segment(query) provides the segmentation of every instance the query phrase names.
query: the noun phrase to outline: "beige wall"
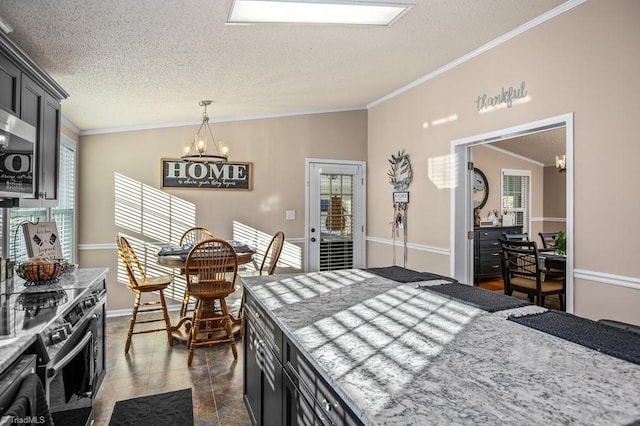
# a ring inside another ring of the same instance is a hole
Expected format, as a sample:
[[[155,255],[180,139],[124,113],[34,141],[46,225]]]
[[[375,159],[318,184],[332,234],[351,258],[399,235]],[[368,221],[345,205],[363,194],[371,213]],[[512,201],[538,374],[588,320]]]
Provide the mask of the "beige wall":
[[[607,317],[640,324],[640,266],[636,242],[640,237],[640,228],[629,221],[640,209],[635,182],[622,173],[633,169],[640,154],[640,145],[635,143],[640,63],[636,42],[640,39],[640,3],[633,0],[589,1],[397,96],[363,111],[214,124],[215,137],[230,144],[232,160],[254,161],[254,188],[253,192],[167,191],[198,206],[198,222],[224,237],[230,237],[231,220],[238,220],[270,234],[282,228],[289,238],[300,239],[304,236],[304,157],[364,160],[368,162],[367,266],[391,265],[393,257],[389,223],[392,217],[391,190],[387,175],[389,155],[403,149],[411,156],[414,173],[408,217],[408,268],[446,274],[450,271],[451,182],[438,178],[438,166],[449,162],[451,141],[571,112],[574,116],[574,170],[575,314],[591,318]],[[158,189],[160,157],[174,157],[182,141],[190,138],[195,129],[186,127],[81,137],[80,144],[80,266],[111,266],[109,309],[129,309],[131,299],[113,280],[117,263],[113,240],[117,230],[113,216],[113,176],[116,171]],[[502,87],[517,86],[525,80],[530,102],[480,115],[474,103],[478,95],[498,93]],[[284,211],[295,208],[297,221],[285,222]],[[435,126],[433,121],[454,115],[457,119]],[[395,247],[398,263],[402,263],[402,249]],[[543,209],[534,215],[546,215]]]
[[[220,238],[233,238],[232,228],[234,221],[270,235],[280,230],[298,247],[304,244],[305,158],[337,159],[362,161],[366,159],[367,111],[318,114],[213,124],[212,129],[217,140],[229,145],[231,161],[253,162],[253,191],[189,190],[165,189],[166,193],[195,204],[197,213],[196,225],[205,226]],[[108,266],[112,269],[108,279],[109,291],[108,310],[130,309],[132,301],[130,292],[121,285],[116,284],[117,256],[115,248],[115,236],[117,232],[124,232],[145,240],[154,240],[147,235],[141,235],[115,225],[114,210],[114,174],[118,173],[152,188],[160,189],[160,159],[178,157],[183,142],[192,139],[198,126],[192,126],[84,136],[80,138],[79,155],[80,170],[78,206],[80,252],[78,261],[82,267]],[[296,210],[296,221],[285,221],[285,210]]]
[[[501,174],[503,169],[511,169],[531,172],[531,208],[530,212],[531,218],[539,218],[542,216],[544,197],[543,187],[544,185],[543,167],[525,160],[504,153],[484,146],[477,146],[473,148],[474,166],[480,169],[486,175],[489,187],[489,195],[485,206],[480,213],[482,218],[487,217],[492,210],[497,209],[500,211],[501,181]],[[538,232],[542,232],[542,222],[533,220],[529,231],[530,239],[537,240],[537,236]]]
[[[573,197],[575,205],[575,314],[591,318],[607,317],[640,324],[640,266],[636,241],[640,240],[640,228],[630,221],[640,210],[640,198],[628,195],[637,193],[634,179],[626,179],[626,170],[633,170],[640,153],[640,144],[635,143],[637,131],[637,95],[640,91],[640,57],[637,53],[637,44],[640,39],[640,3],[633,0],[609,2],[593,0],[585,3],[502,44],[422,84],[369,109],[368,204],[368,235],[373,239],[368,245],[370,265],[389,264],[391,257],[391,247],[378,240],[388,239],[391,189],[385,175],[389,154],[405,148],[414,162],[414,180],[411,189],[409,240],[414,246],[409,253],[408,267],[419,270],[440,270],[448,268],[450,259],[447,253],[450,243],[451,189],[429,179],[430,164],[438,164],[449,155],[451,141],[567,113],[574,112],[574,154],[575,188]],[[530,102],[479,115],[474,102],[478,95],[499,93],[502,87],[519,86],[522,81],[526,82]],[[423,124],[456,114],[457,119],[438,126]],[[439,254],[428,259],[414,254],[421,249]]]
[[[566,174],[558,172],[555,166],[549,166],[544,168],[544,206],[543,211],[544,221],[543,226],[544,232],[549,232],[566,231]]]

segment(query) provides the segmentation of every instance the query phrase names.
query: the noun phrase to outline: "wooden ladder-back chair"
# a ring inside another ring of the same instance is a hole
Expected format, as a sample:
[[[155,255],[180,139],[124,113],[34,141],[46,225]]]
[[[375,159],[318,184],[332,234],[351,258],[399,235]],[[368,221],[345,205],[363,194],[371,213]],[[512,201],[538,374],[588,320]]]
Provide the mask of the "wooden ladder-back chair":
[[[179,243],[181,247],[183,247],[188,244],[189,245],[194,246],[198,243],[205,240],[214,238],[214,234],[204,227],[193,227],[185,231],[182,236]],[[185,294],[184,292],[180,313],[180,318],[185,317],[187,313],[189,301],[189,296],[185,288]]]
[[[259,269],[259,275],[269,275],[273,275],[277,267],[277,263],[278,261],[284,245],[285,237],[284,233],[281,231],[279,231],[274,234],[266,250]],[[268,267],[265,271],[265,266],[266,264]]]
[[[118,234],[116,241],[119,255],[126,269],[128,277],[128,288],[135,293],[135,299],[124,350],[127,354],[130,348],[133,335],[147,333],[162,331],[166,331],[170,346],[174,343],[171,332],[171,323],[168,315],[164,291],[172,283],[172,276],[166,275],[151,277],[147,277],[145,272],[133,248],[127,239],[123,234]],[[164,327],[150,329],[134,330],[136,324],[152,323],[164,321]],[[144,302],[140,301],[143,293],[152,293],[157,292],[160,299]],[[158,318],[139,320],[138,317],[141,314],[153,313],[154,312],[162,312],[162,318]]]
[[[508,241],[504,239],[499,239],[502,257],[505,294],[511,295],[514,290],[528,294],[529,302],[535,302],[540,306],[544,306],[544,300],[546,296],[557,294],[559,298],[561,309],[565,309],[564,299],[565,291],[565,278],[563,273],[552,273],[541,268],[538,249],[535,241]]]
[[[195,348],[224,343],[230,343],[234,358],[238,358],[235,343],[235,338],[232,331],[232,322],[225,298],[234,291],[234,284],[237,274],[238,265],[236,252],[227,241],[218,239],[208,239],[196,244],[188,254],[185,266],[187,289],[188,295],[196,300],[188,346],[189,351],[188,360],[188,366],[192,364]]]
[[[284,245],[285,237],[284,233],[281,230],[275,233],[266,249],[259,268],[256,273],[258,275],[274,275],[276,270],[278,261]],[[237,314],[240,319],[243,317],[243,310],[245,297],[243,292],[240,305]],[[243,335],[242,331],[241,335]]]

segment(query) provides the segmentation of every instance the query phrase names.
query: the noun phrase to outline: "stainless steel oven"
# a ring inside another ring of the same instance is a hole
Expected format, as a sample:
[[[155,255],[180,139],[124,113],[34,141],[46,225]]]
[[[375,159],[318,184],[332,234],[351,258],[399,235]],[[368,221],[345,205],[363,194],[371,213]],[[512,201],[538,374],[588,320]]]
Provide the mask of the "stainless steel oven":
[[[106,284],[104,280],[99,280],[90,288],[61,286],[56,284],[26,287],[12,294],[5,306],[10,306],[2,320],[3,326],[1,331],[13,336],[18,336],[37,330],[35,343],[28,349],[27,353],[36,355],[36,371],[44,387],[50,411],[55,425],[74,426],[91,425],[93,418],[93,399],[105,375],[105,318]]]

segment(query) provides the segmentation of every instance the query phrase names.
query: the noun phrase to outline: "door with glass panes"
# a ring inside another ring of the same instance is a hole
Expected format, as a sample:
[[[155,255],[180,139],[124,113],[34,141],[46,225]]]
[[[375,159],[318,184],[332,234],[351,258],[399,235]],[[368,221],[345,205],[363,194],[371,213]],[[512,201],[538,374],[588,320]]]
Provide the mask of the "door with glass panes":
[[[307,202],[306,222],[307,226],[306,237],[306,260],[305,264],[307,272],[355,268],[360,268],[365,266],[365,162],[327,162],[307,160]]]

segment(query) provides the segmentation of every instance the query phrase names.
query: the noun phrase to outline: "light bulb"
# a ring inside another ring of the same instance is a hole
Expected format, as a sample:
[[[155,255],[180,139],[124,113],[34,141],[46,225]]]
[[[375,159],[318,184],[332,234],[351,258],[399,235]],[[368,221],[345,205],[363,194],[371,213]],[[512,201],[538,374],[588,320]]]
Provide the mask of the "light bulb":
[[[221,151],[222,149],[222,155],[227,156],[228,154],[228,147],[226,146],[222,146]]]

